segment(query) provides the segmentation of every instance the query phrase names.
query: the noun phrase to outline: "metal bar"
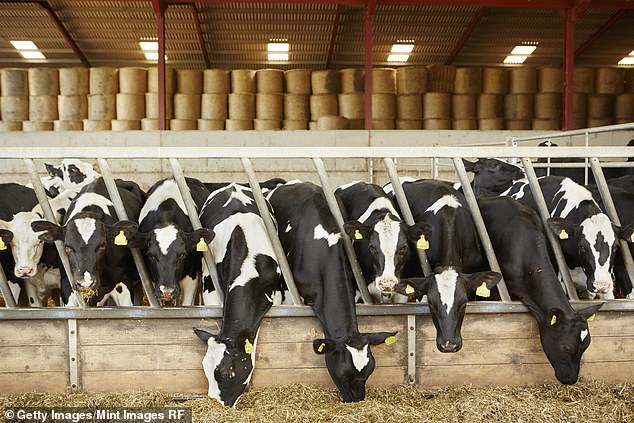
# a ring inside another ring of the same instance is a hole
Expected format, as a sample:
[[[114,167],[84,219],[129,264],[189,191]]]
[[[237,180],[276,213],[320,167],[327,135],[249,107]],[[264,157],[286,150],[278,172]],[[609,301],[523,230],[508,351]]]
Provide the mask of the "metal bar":
[[[416,347],[416,316],[409,314],[407,317],[407,339],[408,345],[407,351],[407,383],[410,385],[416,385],[416,356],[417,352]]]
[[[564,76],[563,109],[563,129],[571,129],[573,126],[573,105],[574,63],[575,57],[574,53],[575,41],[575,12],[573,8],[567,8],[564,12],[565,25],[564,44]]]
[[[174,158],[170,158],[170,163],[174,179],[178,187],[185,204],[187,210],[188,216],[194,230],[202,228],[197,209],[186,182],[182,169],[178,160]],[[224,293],[216,266],[216,261],[210,248],[203,252],[203,257],[215,289],[217,292],[222,305],[224,302]]]
[[[69,369],[69,386],[71,391],[80,391],[80,385],[78,363],[78,343],[77,320],[72,318],[67,320],[68,334]]]
[[[4,299],[5,305],[6,308],[13,309],[17,307],[16,302],[14,298],[4,271],[1,265],[0,268],[0,291]]]
[[[392,184],[394,194],[406,224],[410,226],[414,225],[415,221],[397,173],[396,166],[392,158],[386,157],[384,161],[388,174],[390,180]],[[416,251],[424,276],[428,277],[432,275],[433,273],[431,266],[424,250],[416,247]]]
[[[471,36],[476,29],[480,22],[482,18],[486,13],[486,8],[480,7],[473,16],[469,24],[456,44],[446,60],[444,65],[451,65],[457,56],[464,47]]]
[[[253,193],[256,204],[263,221],[277,259],[278,264],[285,280],[294,305],[302,305],[303,303],[299,292],[297,288],[285,253],[281,244],[275,224],[271,216],[268,204],[263,195],[252,165],[251,160],[247,158],[243,158],[242,163],[246,173],[248,181]]]
[[[344,6],[338,4],[336,10],[331,35],[327,57],[326,64],[326,69],[330,69],[330,68],[334,54],[338,32],[340,22],[341,14],[343,10]]]
[[[620,226],[621,223],[604,175],[601,166],[600,161],[594,157],[590,159],[590,165],[592,169],[598,189],[604,204],[607,214],[615,225]],[[631,283],[634,287],[634,262],[627,241],[618,238],[618,243],[622,253],[626,270]]]
[[[373,302],[368,290],[366,282],[359,264],[351,241],[344,229],[344,222],[343,217],[333,190],[330,184],[328,175],[326,171],[325,167],[321,158],[313,158],[313,162],[318,174],[325,197],[331,212],[336,221],[342,236],[341,237],[345,252],[347,256],[362,299],[365,304],[372,304]]]
[[[631,10],[621,9],[613,15],[594,33],[582,44],[577,49],[574,54],[576,58],[577,57],[581,56],[585,51],[608,31],[620,20],[631,12]]]
[[[55,13],[50,5],[47,1],[40,1],[39,4],[45,11],[53,22],[56,27],[66,42],[77,56],[85,67],[91,67],[90,63],[84,54],[76,43],[73,39],[68,31]]]
[[[98,161],[104,182],[116,213],[120,220],[127,220],[129,219],[116,184],[106,159],[100,158]],[[141,279],[142,286],[149,303],[151,307],[158,307],[160,306],[154,292],[151,280],[144,263],[140,250],[137,248],[131,248],[130,250],[138,272]]]
[[[373,65],[373,20],[376,8],[376,0],[368,0],[364,10],[364,60],[365,78],[364,82],[365,86],[364,103],[364,127],[367,131],[372,129],[372,105],[373,83],[373,73],[372,69]]]
[[[45,219],[50,222],[57,224],[59,223],[50,205],[49,201],[34,163],[32,159],[26,158],[24,160],[32,185]],[[72,290],[80,307],[84,307],[85,304],[81,295],[76,291],[74,283],[70,280],[72,273],[68,257],[65,250],[63,241],[59,240],[54,243],[64,271],[68,279]]]
[[[206,68],[210,68],[211,66],[209,55],[207,50],[203,32],[202,30],[197,7],[195,3],[191,3],[192,12],[192,16],[194,23],[200,48],[202,53]]]
[[[547,220],[551,217],[540,186],[530,159],[526,157],[522,157],[522,163],[532,191],[532,194],[537,204],[539,214],[544,226],[544,231],[549,242],[553,250],[558,267],[564,281],[564,285],[569,297],[573,301],[578,301],[579,299],[571,277],[568,266],[565,260],[561,246],[558,240],[548,226]]]
[[[464,164],[461,158],[453,158],[455,168],[460,180],[464,194],[474,221],[475,226],[479,236],[487,258],[490,268],[494,271],[503,274],[498,262],[489,236],[480,211],[477,202],[476,198],[468,178]],[[498,291],[503,302],[509,302],[511,299],[503,276],[497,286]]]
[[[634,129],[634,123],[621,124],[609,125],[598,127],[574,130],[556,132],[547,134],[523,137],[515,137],[514,140],[518,142],[556,138],[561,138],[579,135],[584,135],[586,132],[590,134]]]
[[[586,168],[586,162],[572,162],[568,163],[562,162],[558,162],[556,163],[551,163],[550,166],[552,168]],[[634,167],[634,162],[628,161],[630,162],[602,162],[601,164],[602,168],[630,168]],[[547,166],[547,163],[533,163],[533,168],[542,168]]]

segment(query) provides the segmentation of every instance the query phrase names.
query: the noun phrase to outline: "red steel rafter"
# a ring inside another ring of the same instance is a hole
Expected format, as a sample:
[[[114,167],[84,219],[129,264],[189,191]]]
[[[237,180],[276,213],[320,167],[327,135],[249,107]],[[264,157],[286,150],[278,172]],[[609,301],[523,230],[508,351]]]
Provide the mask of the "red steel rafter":
[[[198,12],[198,10],[195,3],[191,3],[192,15],[197,35],[201,51],[205,64],[206,68],[210,68],[211,66],[208,52],[207,50],[203,32],[202,30]]]
[[[613,15],[593,34],[574,52],[575,57],[579,57],[581,55],[604,34],[608,31],[620,20],[631,12],[630,10],[621,9]]]
[[[446,60],[445,65],[451,65],[454,60],[465,45],[479,24],[482,18],[486,12],[486,8],[483,7],[479,8],[466,29],[465,30]]]
[[[340,20],[342,11],[344,6],[340,5],[337,5],[331,36],[327,58],[326,63],[326,69],[329,69],[334,55]]]
[[[67,43],[80,60],[85,67],[90,67],[90,64],[86,57],[83,53],[61,21],[47,1],[39,1],[38,4],[42,7]]]

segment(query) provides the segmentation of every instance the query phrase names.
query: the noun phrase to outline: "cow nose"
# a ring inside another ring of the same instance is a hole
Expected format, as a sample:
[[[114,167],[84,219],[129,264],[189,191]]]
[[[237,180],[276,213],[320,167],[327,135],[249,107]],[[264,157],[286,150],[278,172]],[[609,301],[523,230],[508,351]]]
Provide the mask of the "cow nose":
[[[95,281],[92,275],[87,271],[85,273],[84,271],[83,279],[79,280],[76,284],[81,288],[90,288],[94,285]]]
[[[35,276],[36,272],[36,268],[34,268],[30,266],[17,266],[15,269],[14,273],[16,277],[30,277]]]
[[[440,342],[438,345],[440,351],[444,353],[457,352],[460,348],[460,346],[455,342],[450,340],[446,340],[448,341]]]
[[[604,294],[609,292],[613,289],[613,285],[611,280],[607,281],[601,280],[603,281],[597,281],[595,280],[593,284],[594,291],[597,293]]]
[[[398,284],[399,280],[395,277],[389,276],[391,277],[380,277],[375,280],[375,283],[378,290],[382,292],[393,292]]]

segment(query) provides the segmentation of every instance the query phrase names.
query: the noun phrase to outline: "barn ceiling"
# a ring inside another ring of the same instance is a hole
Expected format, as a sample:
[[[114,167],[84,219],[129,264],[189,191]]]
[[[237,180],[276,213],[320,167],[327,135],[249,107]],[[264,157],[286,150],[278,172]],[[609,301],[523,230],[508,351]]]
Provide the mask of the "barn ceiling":
[[[185,4],[180,0],[180,4],[170,5],[166,12],[166,54],[170,65],[180,68],[204,68],[206,63],[198,36],[196,17],[199,22],[210,67],[239,68],[281,67],[286,68],[301,67],[324,68],[329,60],[333,68],[363,66],[364,26],[364,11],[363,7],[339,5],[331,1],[325,4],[296,0],[287,5],[270,0],[260,3],[214,1]],[[539,42],[538,50],[526,60],[528,65],[563,64],[564,19],[560,8],[482,7],[478,4],[496,5],[494,1],[458,0],[421,1],[409,0],[410,5],[384,4],[408,2],[378,0],[374,20],[374,64],[384,66],[391,44],[400,39],[415,39],[415,48],[407,64],[442,64],[449,60],[456,65],[499,65],[515,44],[525,41]],[[55,16],[91,66],[147,66],[153,63],[145,60],[138,43],[139,39],[157,37],[156,19],[152,3],[159,0],[54,0],[30,2],[19,0],[0,0],[0,67],[49,65],[68,66],[81,64],[80,55],[71,48],[54,21]],[[612,66],[634,49],[634,1],[608,2],[604,1],[570,0],[569,4],[590,5],[576,23],[575,49],[582,50],[575,59],[578,65]],[[282,65],[266,60],[266,43],[273,38],[287,39],[290,44],[290,61]],[[9,40],[33,40],[48,59],[43,62],[27,61],[10,45]],[[463,35],[472,29],[462,48],[456,50]],[[455,6],[446,4],[464,4],[469,6]],[[552,5],[563,3],[553,0]],[[341,1],[350,5],[353,1]]]

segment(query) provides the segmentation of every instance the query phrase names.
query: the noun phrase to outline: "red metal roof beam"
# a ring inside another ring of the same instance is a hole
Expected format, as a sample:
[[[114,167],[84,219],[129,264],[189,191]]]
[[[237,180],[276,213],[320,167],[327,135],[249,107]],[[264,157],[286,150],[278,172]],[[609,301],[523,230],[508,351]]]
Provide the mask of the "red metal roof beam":
[[[86,67],[90,67],[90,64],[86,57],[80,49],[69,33],[53,10],[46,0],[45,1],[37,2],[45,11],[53,22],[56,27],[62,36],[70,47],[78,57],[82,63]]]
[[[577,57],[581,56],[585,51],[609,30],[616,25],[616,23],[624,17],[631,13],[631,10],[622,9],[613,15],[593,34],[580,46],[577,49],[574,54],[576,58]]]
[[[211,66],[209,55],[207,50],[203,32],[202,30],[198,12],[195,2],[191,4],[192,12],[192,16],[197,35],[200,48],[202,53],[206,68],[210,68]]]
[[[336,43],[340,21],[341,14],[343,10],[343,5],[337,5],[331,36],[327,58],[326,63],[326,69],[329,69],[331,65]]]
[[[486,13],[487,9],[481,6],[476,13],[451,52],[444,65],[451,65],[459,53],[464,47],[471,36],[479,24],[482,18]]]

